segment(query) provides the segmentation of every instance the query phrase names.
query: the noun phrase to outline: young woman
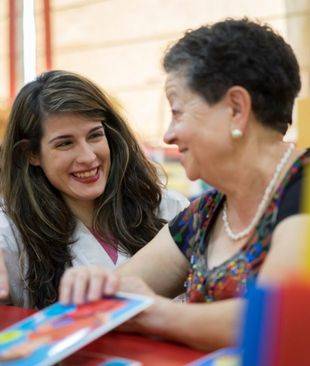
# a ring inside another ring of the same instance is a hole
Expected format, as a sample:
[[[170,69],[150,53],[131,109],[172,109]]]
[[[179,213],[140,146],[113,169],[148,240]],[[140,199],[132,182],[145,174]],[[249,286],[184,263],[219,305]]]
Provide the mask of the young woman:
[[[109,269],[123,262],[150,241],[164,224],[187,205],[187,200],[179,194],[162,190],[155,168],[145,157],[129,128],[113,107],[106,96],[90,81],[78,75],[63,71],[52,71],[43,74],[22,88],[12,107],[6,134],[2,146],[1,166],[2,212],[0,219],[0,242],[7,265],[10,284],[10,302],[16,305],[41,308],[57,300],[59,281],[66,267],[84,264],[97,264]]]

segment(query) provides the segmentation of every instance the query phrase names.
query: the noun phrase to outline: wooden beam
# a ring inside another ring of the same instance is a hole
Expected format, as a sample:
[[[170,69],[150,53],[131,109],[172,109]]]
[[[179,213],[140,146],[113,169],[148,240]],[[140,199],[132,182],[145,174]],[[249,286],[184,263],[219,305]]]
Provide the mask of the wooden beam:
[[[9,18],[9,33],[8,31],[9,37],[9,102],[11,103],[15,97],[16,91],[16,76],[17,52],[16,48],[17,42],[16,30],[17,26],[17,17],[16,4],[16,0],[8,0]]]
[[[45,59],[46,69],[49,70],[52,68],[52,44],[51,19],[51,15],[50,0],[44,0],[44,19],[45,39]]]

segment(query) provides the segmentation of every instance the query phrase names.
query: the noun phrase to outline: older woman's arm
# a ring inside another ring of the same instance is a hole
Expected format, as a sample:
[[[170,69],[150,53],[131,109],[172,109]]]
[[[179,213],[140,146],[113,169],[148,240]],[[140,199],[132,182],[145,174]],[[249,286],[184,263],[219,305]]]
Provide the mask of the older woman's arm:
[[[73,267],[67,270],[61,279],[60,288],[60,301],[67,303],[72,300],[76,303],[81,303],[87,300],[93,300],[99,298],[103,292],[107,294],[113,294],[118,287],[118,277],[124,277],[133,276],[141,279],[156,293],[163,296],[172,298],[184,291],[184,282],[187,276],[189,268],[189,263],[185,257],[176,246],[171,236],[167,224],[160,231],[150,243],[149,243],[130,259],[127,263],[120,267],[114,272],[110,272],[99,266],[89,266]]]
[[[163,312],[162,316],[157,317],[160,321],[161,327],[152,332],[166,338],[184,343],[192,347],[210,351],[220,348],[229,346],[236,345],[239,335],[243,310],[245,301],[241,299],[231,299],[205,304],[189,304],[171,303]]]
[[[168,225],[165,225],[159,232],[154,239],[138,252],[126,263],[118,268],[117,271],[121,276],[135,276],[141,278],[155,293],[163,296],[172,298],[178,295],[183,291],[184,293],[184,282],[188,274],[190,266],[188,261],[176,245],[171,236]]]
[[[174,303],[156,295],[155,302],[150,309],[139,315],[124,326],[129,329],[162,336],[174,340],[182,342],[194,347],[209,350],[234,344],[237,339],[245,300],[239,299],[234,299],[205,304],[184,304]],[[270,250],[261,270],[258,280],[260,284],[280,283],[297,274],[303,263],[306,245],[305,236],[310,227],[310,215],[303,215],[299,214],[287,218],[278,225],[274,233]],[[136,264],[142,278],[153,288],[160,287],[160,283],[149,277],[147,268],[137,260]],[[134,289],[134,279],[122,285],[126,288],[132,287],[136,292],[147,293],[147,289],[140,285],[141,292],[138,286]],[[125,265],[120,271],[127,275],[131,272],[130,267]]]
[[[111,293],[120,288],[121,290],[148,295],[154,298],[154,303],[151,307],[128,322],[123,328],[133,331],[160,336],[187,344],[196,348],[210,350],[234,344],[239,326],[240,313],[242,310],[244,301],[240,299],[227,300],[209,304],[186,304],[173,302],[166,297],[172,298],[184,291],[183,285],[188,273],[189,267],[188,261],[180,251],[171,237],[168,226],[165,226],[152,241],[125,264],[116,271],[121,279],[118,285],[114,274],[105,272],[103,268],[97,267],[78,267],[69,269],[65,274],[61,282],[61,293],[60,300],[66,302],[72,299],[76,302],[85,302],[85,293],[89,288],[87,299],[92,300],[101,296],[103,287],[105,293]]]
[[[241,327],[240,320],[242,319],[242,315],[245,302],[243,299],[230,299],[207,304],[203,303],[186,304],[175,302],[159,296],[154,296],[154,304],[149,308],[126,323],[121,328],[124,330],[138,332],[150,335],[154,335],[186,344],[192,347],[208,351],[212,351],[219,348],[236,345]],[[141,293],[147,294],[147,290]]]
[[[168,299],[180,293],[189,268],[189,263],[174,242],[166,225],[159,233],[146,247],[142,249],[127,263],[117,270],[121,280],[119,285],[122,290],[149,295],[154,298],[154,305],[128,322],[124,327],[129,330],[160,336],[187,344],[191,346],[209,351],[221,347],[232,345],[236,342],[245,301],[241,299],[233,299],[201,304],[186,304],[176,303]],[[300,236],[310,219],[301,215],[296,215],[284,220],[278,226],[275,232],[270,252],[262,268],[259,282],[279,281],[296,271],[300,264]],[[97,297],[103,287],[111,282],[115,286],[115,277],[112,273],[107,275],[103,276],[105,283],[95,286],[88,286],[98,289]],[[71,281],[79,286],[81,281],[77,279],[84,270],[73,269],[65,274],[71,273]],[[88,276],[88,278],[101,278],[97,276]],[[103,272],[102,268],[97,270]]]

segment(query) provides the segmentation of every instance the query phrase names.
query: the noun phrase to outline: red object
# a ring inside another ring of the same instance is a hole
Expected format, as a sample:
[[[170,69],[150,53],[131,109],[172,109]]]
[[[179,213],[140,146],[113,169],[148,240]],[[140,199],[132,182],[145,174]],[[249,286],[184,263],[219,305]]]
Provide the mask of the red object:
[[[277,329],[276,344],[274,356],[273,366],[290,366],[294,365],[303,366],[309,366],[309,358],[310,340],[309,336],[310,322],[310,283],[303,280],[296,280],[293,284],[284,285],[281,290],[281,300],[279,303],[278,315],[279,323]]]
[[[16,35],[17,20],[16,7],[16,0],[8,0],[9,18],[9,75],[9,98],[11,103],[15,97],[16,89],[16,68],[17,58],[16,51],[17,53],[16,46],[17,42]]]
[[[123,305],[122,301],[115,299],[111,298],[105,302],[100,301],[96,301],[91,303],[91,307],[89,304],[84,304],[78,305],[76,310],[75,313],[69,315],[73,318],[76,319],[92,315],[94,312],[101,311],[108,311],[115,310]]]
[[[46,69],[49,70],[52,68],[52,39],[51,22],[51,18],[50,1],[48,0],[44,0],[44,15],[45,45],[45,55]]]
[[[113,241],[112,237],[110,240],[110,241],[112,244],[110,244],[103,239],[97,231],[93,229],[89,229],[94,236],[112,260],[115,265],[118,259],[118,256],[117,243],[112,243]]]
[[[179,344],[128,333],[112,332],[101,337],[74,354],[60,363],[63,366],[76,366],[80,365],[87,366],[92,366],[97,364],[106,355],[131,359],[139,361],[145,366],[176,366],[185,365],[205,355],[204,353]],[[15,307],[5,306],[0,306],[0,330],[34,313],[32,310],[27,310]]]

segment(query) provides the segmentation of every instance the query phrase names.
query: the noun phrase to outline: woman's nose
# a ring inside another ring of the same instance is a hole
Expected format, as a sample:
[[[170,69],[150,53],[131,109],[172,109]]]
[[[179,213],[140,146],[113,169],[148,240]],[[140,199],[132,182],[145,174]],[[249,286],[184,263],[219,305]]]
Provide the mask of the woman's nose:
[[[168,127],[167,131],[165,132],[164,137],[163,139],[165,143],[170,144],[174,144],[176,139],[176,135],[175,135],[173,122],[172,121]]]
[[[91,163],[96,159],[96,155],[91,145],[87,143],[83,143],[85,144],[81,144],[77,152],[77,156],[76,161],[79,163]]]

